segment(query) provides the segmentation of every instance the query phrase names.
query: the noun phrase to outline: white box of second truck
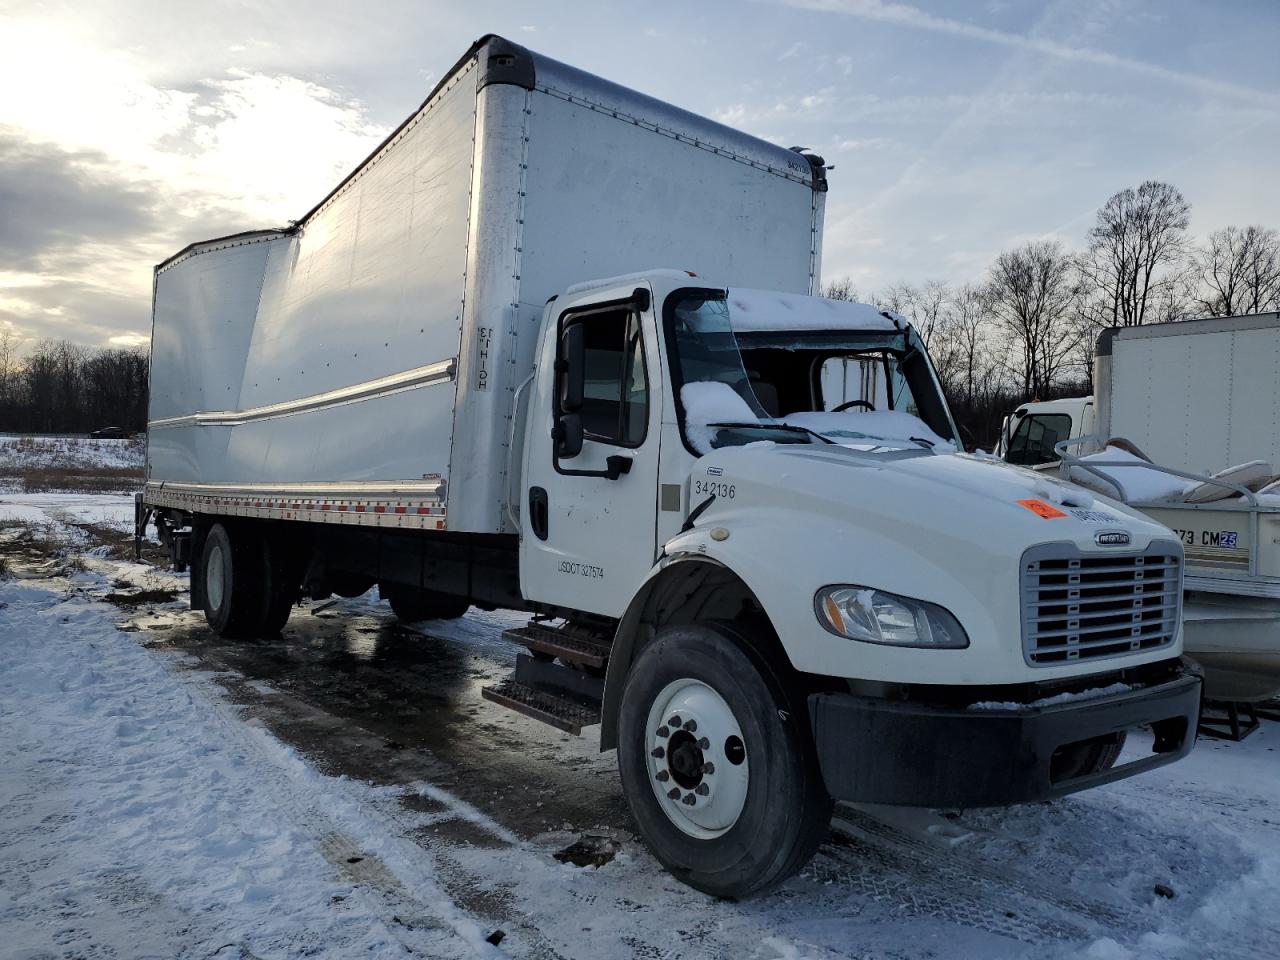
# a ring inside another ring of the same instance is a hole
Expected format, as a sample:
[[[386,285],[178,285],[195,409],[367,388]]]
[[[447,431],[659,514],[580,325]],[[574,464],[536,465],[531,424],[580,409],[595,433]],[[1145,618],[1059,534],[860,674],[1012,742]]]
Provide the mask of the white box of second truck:
[[[1260,458],[1280,469],[1280,314],[1205,319],[1116,329],[1100,337],[1096,360],[1098,433],[1133,439],[1154,462],[1188,472],[1206,473]]]
[[[229,484],[243,489],[376,494],[381,487],[430,505],[432,522],[454,531],[511,532],[505,509],[508,436],[517,381],[530,367],[546,299],[585,278],[612,276],[661,262],[727,282],[805,294],[817,292],[825,180],[822,164],[499,40],[487,38],[473,47],[425,102],[353,173],[290,229],[249,233],[190,246],[156,268],[148,479],[152,484]]]

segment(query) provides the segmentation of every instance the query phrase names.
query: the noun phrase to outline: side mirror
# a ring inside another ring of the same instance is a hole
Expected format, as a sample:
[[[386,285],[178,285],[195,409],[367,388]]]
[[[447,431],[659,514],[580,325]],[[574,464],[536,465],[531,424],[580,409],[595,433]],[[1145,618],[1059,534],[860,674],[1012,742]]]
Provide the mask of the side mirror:
[[[559,418],[553,430],[553,440],[555,444],[555,451],[557,459],[570,459],[577,456],[583,449],[583,429],[581,415],[576,413],[563,413]]]
[[[571,413],[581,410],[584,397],[585,359],[585,325],[580,322],[570,324],[561,332],[560,349],[560,361],[557,368],[559,376],[559,409],[565,413]],[[579,421],[579,436],[581,431]]]

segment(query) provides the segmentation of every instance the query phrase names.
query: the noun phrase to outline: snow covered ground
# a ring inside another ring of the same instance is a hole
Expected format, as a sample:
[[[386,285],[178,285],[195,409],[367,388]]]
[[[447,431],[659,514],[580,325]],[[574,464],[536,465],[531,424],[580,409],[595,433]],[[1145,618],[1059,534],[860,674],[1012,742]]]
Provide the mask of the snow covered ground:
[[[64,468],[73,469],[96,468],[142,468],[145,454],[145,441],[138,439],[95,440],[86,438],[49,436],[43,437],[0,435],[0,476],[19,468]]]
[[[279,642],[232,645],[213,639],[184,604],[185,579],[119,558],[101,539],[132,524],[129,499],[69,494],[0,494],[0,533],[12,517],[71,547],[79,563],[41,566],[13,551],[15,577],[0,584],[0,957],[228,958],[457,956],[827,958],[1239,958],[1280,957],[1280,728],[1272,722],[1244,743],[1201,742],[1185,762],[1055,803],[963,814],[841,806],[828,841],[804,873],[770,896],[743,903],[714,902],[666,876],[632,835],[610,756],[481,700],[476,688],[507,665],[510,655],[498,633],[515,615],[474,613],[452,624],[426,624],[416,641],[391,628],[385,607],[367,598],[301,609]],[[604,853],[601,865],[581,867],[554,858],[575,838]],[[140,589],[154,591],[155,604],[129,604]],[[499,926],[507,935],[496,947],[485,940]]]

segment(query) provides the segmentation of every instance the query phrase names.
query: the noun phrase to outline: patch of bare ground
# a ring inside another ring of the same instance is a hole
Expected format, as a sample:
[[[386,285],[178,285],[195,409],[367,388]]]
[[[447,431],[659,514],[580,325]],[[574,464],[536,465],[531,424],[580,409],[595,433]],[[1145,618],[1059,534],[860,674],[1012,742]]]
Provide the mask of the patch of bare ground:
[[[106,559],[132,561],[136,559],[154,566],[164,566],[168,564],[168,556],[163,546],[157,543],[147,540],[141,544],[141,556],[135,557],[135,543],[133,533],[123,531],[110,525],[67,517],[63,521],[66,525],[82,532],[88,540],[87,549],[94,549],[98,551],[96,555]]]
[[[118,606],[127,607],[132,607],[153,604],[160,604],[172,602],[177,596],[177,590],[162,588],[146,588],[129,593],[113,592],[104,596],[103,600]]]
[[[69,575],[86,570],[83,559],[70,551],[64,537],[60,537],[57,525],[49,522],[0,517],[0,575],[42,579]]]
[[[4,481],[18,492],[33,493],[67,492],[97,494],[109,494],[136,491],[143,484],[143,472],[141,468],[129,467],[75,467],[37,466],[28,468],[7,469]]]

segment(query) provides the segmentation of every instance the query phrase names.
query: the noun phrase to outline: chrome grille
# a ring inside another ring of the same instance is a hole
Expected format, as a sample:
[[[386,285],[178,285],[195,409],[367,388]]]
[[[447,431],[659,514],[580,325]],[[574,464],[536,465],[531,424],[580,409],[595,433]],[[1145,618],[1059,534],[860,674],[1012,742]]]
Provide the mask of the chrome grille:
[[[1057,543],[1033,547],[1024,554],[1021,568],[1022,632],[1025,658],[1031,666],[1045,666],[1111,657],[1152,650],[1171,645],[1176,637],[1180,615],[1182,584],[1182,552],[1178,544],[1156,541],[1142,554],[1097,552],[1083,553],[1071,544]]]

